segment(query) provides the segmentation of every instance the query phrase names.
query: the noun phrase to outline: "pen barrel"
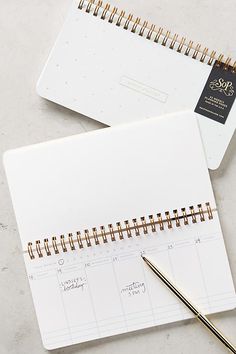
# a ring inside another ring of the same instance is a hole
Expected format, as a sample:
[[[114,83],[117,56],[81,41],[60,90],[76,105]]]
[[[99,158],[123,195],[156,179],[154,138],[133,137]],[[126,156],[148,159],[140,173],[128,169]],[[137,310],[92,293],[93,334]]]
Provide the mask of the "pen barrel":
[[[221,342],[233,353],[236,354],[236,349],[233,345],[214,325],[211,321],[207,319],[207,317],[202,314],[199,313],[197,316],[198,320],[204,324]]]

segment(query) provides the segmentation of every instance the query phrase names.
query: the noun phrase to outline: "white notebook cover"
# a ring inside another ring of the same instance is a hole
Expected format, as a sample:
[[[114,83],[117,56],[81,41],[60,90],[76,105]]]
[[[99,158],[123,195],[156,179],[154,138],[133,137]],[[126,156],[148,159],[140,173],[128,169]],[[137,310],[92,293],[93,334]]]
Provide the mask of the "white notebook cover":
[[[83,9],[78,9],[79,1],[74,0],[62,30],[51,53],[37,84],[37,92],[43,97],[111,126],[117,124],[154,117],[167,113],[177,112],[188,109],[194,111],[212,68],[208,65],[192,58],[193,50],[186,56],[168,48],[169,44],[165,47],[153,41],[154,33],[151,40],[131,32],[132,21],[127,31],[123,29],[125,18],[120,27],[116,26],[117,17],[116,15],[112,23],[107,22],[111,12],[107,11],[106,20],[101,20],[102,9],[99,10],[98,16],[93,16],[95,5],[91,7],[90,14],[85,11],[88,2],[84,2]],[[225,125],[196,113],[199,123],[209,168],[216,169],[222,160],[236,125],[236,107],[234,103]]]
[[[192,113],[178,114],[100,130],[9,151],[4,155],[4,162],[22,244],[23,253],[44,347],[52,349],[104,337],[190,318],[191,314],[160,282],[145,265],[140,256],[141,251],[151,257],[205,314],[236,308],[236,297],[209,176],[196,119]],[[115,241],[111,242],[111,236],[107,236],[108,242],[95,245],[93,238],[89,248],[83,240],[84,248],[80,249],[76,237],[76,232],[88,229],[91,237],[93,226],[99,231],[103,224],[108,231],[108,224],[112,224],[115,230],[117,221],[125,228],[124,220],[129,220],[129,225],[133,226],[133,217],[140,225],[143,215],[147,223],[151,214],[156,221],[158,212],[164,219],[166,210],[172,215],[175,208],[181,216],[183,206],[189,214],[189,207],[194,206],[196,212],[199,202],[206,211],[206,202],[210,203],[214,219],[209,220],[207,212],[203,222],[197,214],[197,223],[188,218],[189,224],[185,226],[182,219],[178,228],[172,220],[172,228],[168,229],[166,222],[162,232],[157,224],[154,233],[149,225],[147,235],[141,227],[139,237],[132,231],[132,237],[128,238],[128,232],[123,232],[124,239],[119,239],[117,232]],[[72,233],[75,250],[70,250],[70,243],[66,243],[67,252],[63,252],[60,243],[60,234],[68,241],[68,233]],[[52,245],[52,236],[57,238],[59,254],[55,254]],[[37,240],[41,241],[41,250],[43,257],[39,259],[35,246]],[[44,238],[49,240],[51,255],[47,256],[44,247]],[[33,244],[34,259],[30,259],[27,249],[29,241]]]

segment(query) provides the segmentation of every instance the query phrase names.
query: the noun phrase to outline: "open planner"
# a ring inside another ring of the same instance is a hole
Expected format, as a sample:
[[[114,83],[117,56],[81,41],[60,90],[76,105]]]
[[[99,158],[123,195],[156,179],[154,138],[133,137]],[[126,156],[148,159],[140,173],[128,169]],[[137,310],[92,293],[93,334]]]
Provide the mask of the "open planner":
[[[150,255],[155,262],[196,304],[206,314],[232,309],[236,307],[236,297],[214,198],[197,123],[193,113],[185,112],[178,115],[172,115],[99,130],[9,151],[4,155],[4,162],[22,244],[22,249],[42,338],[45,348],[51,349],[131,331],[190,318],[192,314],[163,285],[144,264],[140,254]]]
[[[117,124],[139,120],[184,110],[193,110],[199,121],[200,129],[209,168],[215,169],[219,166],[236,126],[236,106],[233,102],[236,94],[236,64],[232,60],[200,46],[179,36],[133,16],[100,1],[74,0],[61,32],[42,72],[37,85],[37,90],[40,96],[64,106],[110,126]]]

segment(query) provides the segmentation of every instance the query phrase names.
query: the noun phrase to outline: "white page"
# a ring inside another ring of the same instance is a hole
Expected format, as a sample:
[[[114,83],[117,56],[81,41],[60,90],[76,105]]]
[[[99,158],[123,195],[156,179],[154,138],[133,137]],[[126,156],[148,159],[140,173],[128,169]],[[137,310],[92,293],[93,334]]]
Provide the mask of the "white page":
[[[204,313],[211,313],[234,308],[236,304],[235,293],[207,168],[197,124],[192,113],[185,113],[92,132],[6,152],[4,159],[9,185],[22,243],[25,261],[44,346],[49,349],[188,318],[192,315],[154,278],[141,259],[140,252],[145,252],[192,298]],[[116,242],[102,243],[86,247],[79,249],[75,239],[76,231],[97,227],[111,223],[115,226],[119,220],[124,228],[124,220],[136,218],[140,222],[140,217],[145,216],[147,221],[150,214],[155,217],[160,211],[164,217],[165,211],[177,209],[181,215],[181,208],[193,205],[196,209],[200,202],[205,210],[205,202],[210,202],[213,212],[213,220],[209,220],[206,212],[204,222],[192,223],[189,216],[189,225],[183,225],[183,219],[180,227],[167,228],[153,232],[148,226],[148,233],[128,238],[124,231],[124,240],[119,240],[116,233]],[[71,251],[67,242],[68,252],[63,253],[59,245],[60,254],[55,255],[51,247],[52,255],[39,258],[35,250],[35,259],[31,260],[26,250],[29,243],[48,238],[51,245],[51,237],[56,235],[58,242],[61,234],[67,236],[69,232],[73,233],[76,249]]]
[[[164,114],[190,109],[194,111],[212,67],[177,52],[131,32],[108,22],[100,19],[102,9],[97,17],[90,13],[78,9],[78,1],[74,1],[66,22],[39,80],[37,87],[38,92],[41,96],[109,125],[113,125],[131,121],[144,119]],[[198,118],[209,168],[214,169],[218,167],[221,161],[235,129],[236,106],[234,104],[225,125],[195,113]]]

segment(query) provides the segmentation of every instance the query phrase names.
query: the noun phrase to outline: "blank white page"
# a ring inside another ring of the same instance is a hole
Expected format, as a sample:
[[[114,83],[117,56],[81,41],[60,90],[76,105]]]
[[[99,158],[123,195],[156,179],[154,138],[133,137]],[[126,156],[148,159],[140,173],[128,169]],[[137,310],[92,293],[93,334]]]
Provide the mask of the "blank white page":
[[[86,1],[82,10],[78,9],[78,1],[74,0],[72,6],[65,23],[38,82],[37,91],[41,96],[81,113],[87,116],[111,126],[117,124],[139,120],[189,109],[194,111],[212,67],[192,58],[192,50],[189,57],[154,42],[154,37],[150,40],[131,32],[131,27],[127,30],[123,29],[124,22],[120,27],[101,19],[102,8],[97,17],[93,15],[93,6],[90,13],[85,13]],[[209,168],[214,169],[219,166],[236,126],[236,107],[234,104],[225,125],[195,113],[199,123]]]
[[[4,162],[22,243],[27,271],[44,346],[50,349],[192,317],[190,313],[179,303],[147,269],[140,257],[141,252],[149,255],[196,303],[206,314],[234,308],[236,304],[235,293],[202,145],[197,122],[191,112],[178,114],[100,130],[10,151],[5,154]],[[165,212],[169,210],[171,217],[175,208],[181,216],[183,206],[189,214],[191,205],[197,212],[200,202],[205,212],[203,222],[197,214],[197,222],[193,224],[191,215],[187,226],[180,220],[181,227],[177,227],[176,220],[172,219],[172,228],[168,228],[166,221],[163,231],[157,224],[155,231],[149,226],[140,229],[140,234],[136,235],[133,228],[130,238],[128,232],[123,231],[124,240],[115,235],[116,241],[111,242],[111,235],[107,235],[108,242],[104,243],[101,238],[97,246],[91,236],[91,228],[103,226],[108,230],[108,224],[112,224],[115,230],[118,221],[124,229],[126,219],[131,227],[135,217],[140,225],[142,216],[148,223],[150,214],[156,219],[159,212],[165,220]],[[86,241],[82,241],[84,247],[80,249],[75,235],[79,229],[83,235],[86,228],[90,233],[91,247],[86,247]],[[66,243],[66,252],[61,251],[60,238],[63,233],[68,240],[68,233],[72,233],[75,250],[70,250],[70,243]],[[32,241],[35,257],[31,260],[27,252],[27,243]],[[43,246],[45,237],[49,240],[51,255],[47,256]],[[38,257],[35,245],[36,240],[41,240],[42,259]],[[56,236],[59,253],[55,254],[52,247],[52,236]],[[210,202],[213,216],[210,221],[205,202]]]

